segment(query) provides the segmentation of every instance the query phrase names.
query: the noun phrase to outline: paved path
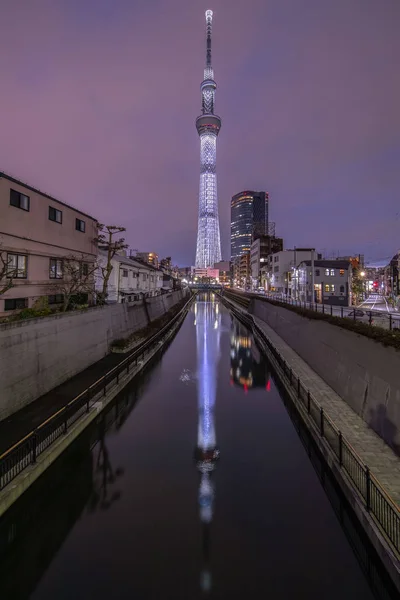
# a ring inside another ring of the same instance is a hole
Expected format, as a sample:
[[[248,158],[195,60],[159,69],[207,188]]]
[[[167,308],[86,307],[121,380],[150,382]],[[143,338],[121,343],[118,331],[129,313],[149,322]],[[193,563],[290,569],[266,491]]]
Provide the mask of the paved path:
[[[369,468],[394,501],[400,506],[400,458],[348,405],[328,384],[312,370],[309,365],[268,325],[259,318],[254,317],[257,324],[265,333],[282,355],[292,367],[294,373],[299,376],[304,385],[309,388],[311,392],[321,405],[327,414],[350,443],[363,461]],[[236,305],[243,313],[243,307]]]
[[[44,421],[105,374],[125,358],[128,354],[112,354],[106,356],[86,369],[59,386],[34,401],[27,406],[0,422],[0,455]]]

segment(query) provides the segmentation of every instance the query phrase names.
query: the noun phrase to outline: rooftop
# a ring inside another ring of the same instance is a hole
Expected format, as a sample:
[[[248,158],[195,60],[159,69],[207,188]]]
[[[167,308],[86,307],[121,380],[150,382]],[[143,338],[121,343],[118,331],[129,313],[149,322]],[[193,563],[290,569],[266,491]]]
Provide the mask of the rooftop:
[[[62,201],[57,199],[50,195],[19,180],[4,172],[0,171],[0,179],[3,178],[8,180],[27,189],[36,193],[40,194],[40,195],[69,208],[90,219],[97,222],[97,219],[75,207]]]

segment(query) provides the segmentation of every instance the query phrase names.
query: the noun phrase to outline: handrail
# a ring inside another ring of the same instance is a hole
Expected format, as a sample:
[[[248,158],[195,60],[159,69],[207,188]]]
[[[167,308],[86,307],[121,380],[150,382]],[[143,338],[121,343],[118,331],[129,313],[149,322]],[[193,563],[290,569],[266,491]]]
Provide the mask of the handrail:
[[[399,557],[400,553],[400,507],[385,489],[374,474],[370,472],[368,467],[363,461],[357,452],[328,415],[326,415],[322,406],[310,391],[302,382],[299,375],[290,367],[286,360],[257,323],[251,313],[243,314],[232,302],[227,293],[219,296],[228,302],[231,310],[239,320],[243,321],[259,334],[281,369],[281,376],[285,378],[295,393],[294,394],[303,410],[307,409],[307,413],[317,427],[320,437],[326,440],[335,455],[338,459],[340,468],[344,470],[353,488],[361,497],[365,503],[366,510],[373,516],[375,521]],[[362,474],[365,494],[359,489],[357,475],[343,459],[343,447],[347,450],[356,463]],[[338,444],[338,454],[324,432],[324,425],[327,421],[336,436],[336,440]],[[311,402],[321,417],[320,423],[316,422],[310,409]],[[301,394],[301,386],[306,393],[307,399],[307,408],[302,401]],[[382,497],[383,505],[379,502],[374,494],[373,485]],[[292,376],[287,377],[286,368]]]
[[[97,387],[101,388],[101,383],[105,382],[105,386],[110,378],[117,376],[134,360],[140,356],[152,345],[159,339],[161,339],[164,334],[187,310],[196,295],[191,295],[189,299],[177,314],[173,316],[167,324],[145,341],[137,348],[130,353],[126,358],[100,378],[49,417],[36,428],[30,432],[3,453],[0,456],[0,490],[6,486],[2,484],[2,477],[6,477],[6,472],[3,472],[2,465],[5,461],[9,460],[13,452],[20,450],[44,429],[48,425],[53,422],[62,414],[77,405],[77,411],[81,409],[85,405],[89,406],[89,401],[91,398],[91,392]],[[85,403],[80,407],[78,401],[85,397]],[[66,421],[73,416],[74,412],[66,417]],[[24,469],[19,469],[17,474]],[[28,448],[28,454],[32,450]]]

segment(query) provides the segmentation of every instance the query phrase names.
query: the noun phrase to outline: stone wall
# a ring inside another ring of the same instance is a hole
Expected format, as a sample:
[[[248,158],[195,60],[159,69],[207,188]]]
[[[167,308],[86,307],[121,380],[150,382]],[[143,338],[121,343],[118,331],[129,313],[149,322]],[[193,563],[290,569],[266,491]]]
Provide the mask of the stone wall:
[[[34,319],[0,325],[0,421],[102,358],[109,352],[110,344],[116,339],[126,337],[144,327],[148,324],[148,317],[153,320],[160,316],[184,297],[185,291],[178,291],[146,300],[148,312],[142,302],[131,306],[124,304],[117,304]]]
[[[271,304],[262,300],[254,299],[249,308],[251,313],[268,323],[310,366],[322,378],[390,445],[399,453],[400,449],[400,353],[393,348],[386,347],[366,337],[328,323],[303,317],[290,310]]]

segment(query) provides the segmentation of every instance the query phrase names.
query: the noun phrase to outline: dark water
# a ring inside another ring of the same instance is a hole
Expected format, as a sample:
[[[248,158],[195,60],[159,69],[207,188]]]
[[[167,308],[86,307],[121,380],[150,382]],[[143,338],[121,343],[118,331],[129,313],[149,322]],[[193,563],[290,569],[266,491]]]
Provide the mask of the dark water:
[[[0,598],[65,599],[236,599],[370,599],[374,597],[361,565],[370,573],[374,560],[342,502],[304,432],[299,436],[263,358],[246,330],[218,302],[198,300],[171,345],[140,382],[134,382],[118,397],[118,403],[102,416],[100,425],[85,433],[74,448],[52,469],[0,523]],[[375,587],[379,598],[393,598],[380,581]]]

